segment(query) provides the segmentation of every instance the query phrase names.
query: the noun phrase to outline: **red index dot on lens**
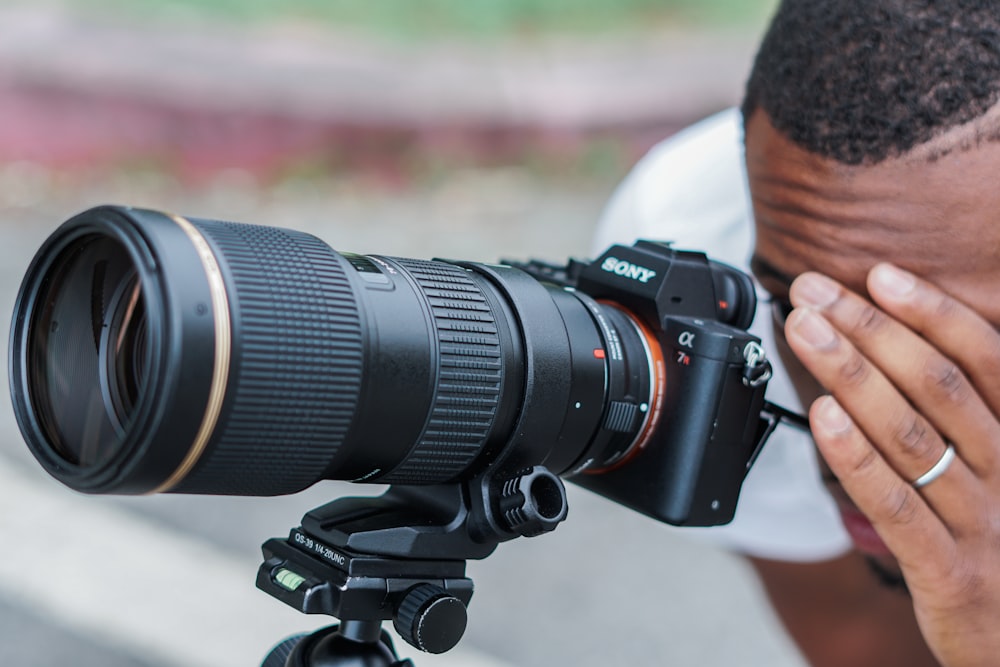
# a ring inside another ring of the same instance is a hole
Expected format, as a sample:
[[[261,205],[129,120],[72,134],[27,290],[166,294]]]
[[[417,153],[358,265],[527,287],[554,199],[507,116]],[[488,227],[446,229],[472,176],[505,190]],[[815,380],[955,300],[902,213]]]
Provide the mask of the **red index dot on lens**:
[[[604,349],[596,348],[598,349],[594,349],[593,354],[595,359],[605,359],[606,354]]]
[[[719,302],[719,308],[723,310],[728,309],[729,305],[727,301],[721,300]]]

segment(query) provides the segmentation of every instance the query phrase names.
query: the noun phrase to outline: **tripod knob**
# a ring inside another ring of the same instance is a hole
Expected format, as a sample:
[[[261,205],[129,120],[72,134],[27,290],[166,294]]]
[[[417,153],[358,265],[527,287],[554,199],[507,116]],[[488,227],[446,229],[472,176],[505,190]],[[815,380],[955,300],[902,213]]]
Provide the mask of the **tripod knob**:
[[[567,517],[567,503],[564,486],[559,478],[542,465],[522,470],[504,482],[499,502],[501,511],[509,529],[515,533],[527,537],[533,537],[552,530]]]
[[[464,633],[467,623],[467,610],[462,601],[438,586],[424,583],[416,585],[407,591],[398,606],[393,620],[395,629],[404,640],[420,650],[430,653],[443,653],[456,646]]]

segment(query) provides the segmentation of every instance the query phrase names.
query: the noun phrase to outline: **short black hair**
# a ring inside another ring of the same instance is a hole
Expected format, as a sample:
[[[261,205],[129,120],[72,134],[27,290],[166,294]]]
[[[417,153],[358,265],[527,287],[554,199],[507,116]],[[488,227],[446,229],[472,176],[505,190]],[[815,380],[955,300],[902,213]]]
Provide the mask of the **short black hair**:
[[[746,121],[760,108],[779,132],[810,152],[848,164],[870,164],[901,155],[948,129],[980,117],[1000,100],[1000,3],[995,0],[782,0],[763,39],[748,82],[742,108]]]

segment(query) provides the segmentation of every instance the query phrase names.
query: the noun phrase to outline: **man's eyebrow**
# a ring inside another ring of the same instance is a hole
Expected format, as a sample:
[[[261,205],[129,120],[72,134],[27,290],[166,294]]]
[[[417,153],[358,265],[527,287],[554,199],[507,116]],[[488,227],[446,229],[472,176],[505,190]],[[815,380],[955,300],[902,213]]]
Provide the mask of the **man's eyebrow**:
[[[777,282],[782,285],[789,288],[794,280],[794,277],[784,273],[756,254],[750,259],[750,266],[751,270],[758,280],[767,279]]]

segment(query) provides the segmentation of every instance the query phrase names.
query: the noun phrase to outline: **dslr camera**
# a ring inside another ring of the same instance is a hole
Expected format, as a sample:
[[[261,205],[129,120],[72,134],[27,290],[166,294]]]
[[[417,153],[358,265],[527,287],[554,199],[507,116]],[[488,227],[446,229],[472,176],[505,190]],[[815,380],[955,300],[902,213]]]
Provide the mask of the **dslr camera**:
[[[551,531],[567,514],[563,478],[660,521],[681,525],[716,525],[731,521],[746,471],[783,412],[763,400],[770,367],[759,340],[746,331],[756,310],[754,285],[748,275],[705,256],[651,241],[612,246],[593,262],[490,264],[338,253],[316,237],[290,230],[184,217],[150,210],[105,205],[83,212],[56,229],[31,262],[17,298],[10,342],[10,384],[18,423],[31,452],[52,476],[75,490],[90,493],[287,494],[326,478],[391,485],[379,499],[339,499],[308,514],[288,537],[267,542],[257,586],[302,610],[367,624],[360,636],[375,641],[374,625],[392,617],[404,638],[427,651],[447,650],[458,639],[448,627],[434,635],[428,627],[455,625],[455,604],[467,605],[472,586],[456,563],[487,556],[500,541]]]

